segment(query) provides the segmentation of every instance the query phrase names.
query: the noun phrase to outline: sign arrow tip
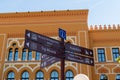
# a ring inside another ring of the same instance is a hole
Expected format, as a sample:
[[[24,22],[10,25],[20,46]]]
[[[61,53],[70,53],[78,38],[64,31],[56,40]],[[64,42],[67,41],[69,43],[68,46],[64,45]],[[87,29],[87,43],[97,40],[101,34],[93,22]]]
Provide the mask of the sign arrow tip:
[[[27,36],[30,37],[30,33],[28,33]]]
[[[26,44],[29,48],[29,42],[28,42]]]

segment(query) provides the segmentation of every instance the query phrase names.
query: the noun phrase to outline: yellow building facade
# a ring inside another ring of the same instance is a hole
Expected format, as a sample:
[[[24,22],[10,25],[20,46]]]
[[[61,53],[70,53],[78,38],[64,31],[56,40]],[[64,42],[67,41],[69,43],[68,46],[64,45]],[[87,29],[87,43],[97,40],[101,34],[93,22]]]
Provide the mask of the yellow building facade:
[[[70,42],[73,44],[88,48],[93,49],[94,55],[94,66],[68,61],[65,62],[65,76],[66,80],[72,80],[75,75],[80,74],[84,74],[88,76],[90,80],[115,80],[119,79],[120,67],[118,63],[114,60],[119,56],[120,42],[120,35],[119,37],[120,31],[120,27],[119,25],[115,26],[115,25],[112,26],[110,25],[102,27],[101,25],[99,26],[90,26],[90,28],[89,28],[87,23],[88,17],[88,10],[68,10],[64,11],[51,11],[31,12],[25,12],[17,13],[19,12],[13,13],[1,13],[0,16],[0,80],[61,80],[60,75],[60,62],[55,63],[50,66],[44,68],[40,68],[40,66],[41,58],[40,60],[41,53],[34,51],[28,51],[30,50],[24,48],[25,32],[26,29],[29,30],[39,33],[57,40],[59,40],[58,33],[58,28],[61,28],[67,31],[67,38],[64,42]]]

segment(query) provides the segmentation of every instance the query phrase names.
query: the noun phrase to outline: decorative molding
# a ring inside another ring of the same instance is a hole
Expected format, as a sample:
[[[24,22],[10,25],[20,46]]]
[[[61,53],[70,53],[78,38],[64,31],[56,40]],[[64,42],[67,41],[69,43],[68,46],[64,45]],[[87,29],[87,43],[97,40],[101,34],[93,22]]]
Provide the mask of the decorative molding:
[[[110,73],[110,69],[109,68],[104,66],[105,65],[100,65],[102,66],[96,69],[97,71],[97,75],[99,72],[99,70],[104,69],[105,69],[109,72],[104,72],[103,70],[103,73]],[[101,71],[101,73],[102,73],[102,72]]]
[[[86,37],[87,39],[86,32],[87,31],[78,31],[78,45],[81,46],[80,41],[81,38],[80,35],[81,32],[84,32],[85,34],[85,46],[88,47],[87,42],[87,41]],[[80,73],[82,73],[82,66],[81,65],[83,64],[79,64],[80,66]],[[89,72],[88,73],[89,75]]]
[[[101,31],[106,30],[110,31],[111,30],[115,30],[120,29],[120,24],[116,25],[114,24],[112,25],[102,25],[104,26],[100,25],[94,25],[96,26],[91,25],[89,29],[91,31],[99,31],[97,30]]]
[[[18,73],[19,70],[14,66],[15,64],[10,63],[8,64],[4,64],[4,68],[3,72],[5,72],[7,69],[12,68],[14,68]],[[5,68],[5,65],[9,65],[9,66]]]
[[[114,68],[112,68],[112,73],[120,73],[120,65],[118,66],[117,64]],[[116,69],[118,69],[116,70]],[[116,72],[115,71],[116,71]]]
[[[75,66],[71,64],[75,64],[73,63],[78,64],[75,62],[69,62],[67,66],[64,67],[71,66],[76,70],[77,73],[77,65]]]
[[[16,42],[18,45],[18,47],[22,47],[22,45],[20,45],[19,40],[24,40],[24,38],[8,38],[7,41],[7,48],[11,46],[13,42]]]
[[[80,37],[81,39],[80,34],[80,33],[84,32],[85,34],[85,47],[88,48],[87,39],[87,35],[86,31],[82,30],[84,31],[78,31],[78,40],[79,46],[81,46],[80,41]]]
[[[5,56],[4,51],[5,47],[5,43],[6,39],[5,41],[6,37],[6,34],[0,34],[1,35],[5,36],[4,37],[2,48],[1,56],[4,56],[2,55],[4,54]],[[0,58],[0,60],[1,62],[3,57]]]
[[[18,18],[29,17],[27,18],[32,17],[43,17],[47,16],[45,17],[52,16],[78,16],[76,15],[87,16],[88,14],[88,10],[69,10],[57,11],[53,10],[55,11],[48,11],[34,12],[23,12],[9,13],[2,13],[0,14],[0,18]]]
[[[110,73],[110,70],[106,69],[108,68],[102,67],[100,69],[99,68],[97,72],[100,73]]]
[[[82,19],[77,19],[79,20],[66,20],[60,21],[62,20],[58,21],[57,20],[53,21],[49,21],[51,20],[47,21],[41,21],[41,20],[38,22],[31,22],[33,21],[25,22],[0,22],[0,25],[29,25],[31,24],[36,25],[40,25],[38,26],[42,25],[46,25],[57,24],[57,23],[60,24],[78,24],[76,23],[81,24],[79,23],[83,24],[81,23],[86,24],[86,20],[84,19],[80,20]]]
[[[100,74],[102,73],[98,73],[98,70],[103,67],[107,69],[108,71],[109,69],[109,73],[104,73],[107,74],[117,74],[119,73],[115,73],[114,70],[114,69],[119,68],[120,68],[119,66],[120,66],[119,64],[114,64],[116,63],[110,64],[112,63],[108,64],[104,63],[106,64],[95,64],[95,69],[94,67],[95,71],[96,74]],[[112,68],[109,67],[111,66],[116,66]],[[96,67],[99,66],[98,68]],[[106,67],[107,65],[108,67]]]
[[[5,63],[4,66],[4,73],[6,69],[7,71],[7,69],[13,67],[11,68],[15,68],[17,72],[25,67],[28,67],[32,72],[38,67],[40,67],[40,63],[38,62],[33,62],[35,63],[31,62],[28,62],[24,64],[22,63],[24,62],[21,62],[17,63]],[[38,64],[38,66],[33,68],[33,69],[28,65],[30,64]],[[16,69],[18,68],[14,66],[18,64],[19,66],[19,64],[24,65],[18,69]],[[5,68],[5,65],[9,65],[9,66]]]
[[[108,65],[115,65],[116,66],[120,64],[116,62],[105,62],[101,63],[103,62],[99,62],[94,64],[96,65],[94,66],[102,65],[100,66],[105,65],[103,66]]]
[[[47,67],[45,67],[45,69],[47,72],[50,68],[55,67],[56,67],[60,69],[60,66],[56,65],[60,62],[57,62]]]

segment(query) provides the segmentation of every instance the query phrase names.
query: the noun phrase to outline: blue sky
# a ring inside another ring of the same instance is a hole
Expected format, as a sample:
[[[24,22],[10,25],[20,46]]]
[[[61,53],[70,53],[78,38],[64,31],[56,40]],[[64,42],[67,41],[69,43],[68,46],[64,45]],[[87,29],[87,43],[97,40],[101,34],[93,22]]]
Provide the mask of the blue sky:
[[[112,24],[110,25],[115,24],[120,24],[120,0],[1,0],[0,3],[0,13],[17,12],[37,11],[41,11],[41,10],[45,11],[58,10],[65,10],[69,9],[71,10],[78,9],[76,10],[85,9],[89,9],[88,24],[89,25],[100,25],[100,24],[102,25],[107,24],[105,25]]]

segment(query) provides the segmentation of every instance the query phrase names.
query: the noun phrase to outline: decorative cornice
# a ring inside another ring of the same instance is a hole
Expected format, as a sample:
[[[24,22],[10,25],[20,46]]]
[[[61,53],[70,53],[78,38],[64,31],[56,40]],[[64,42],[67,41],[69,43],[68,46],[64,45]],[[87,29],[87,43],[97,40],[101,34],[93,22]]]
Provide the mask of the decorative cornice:
[[[98,25],[93,26],[91,25],[89,29],[91,31],[99,31],[97,30],[102,31],[105,30],[103,31],[107,30],[105,31],[114,30],[120,29],[120,25],[118,24],[119,25],[112,24],[114,25],[103,25],[105,26],[100,25],[96,26]]]
[[[18,18],[21,17],[19,18],[26,17],[42,17],[43,15],[43,17],[47,16],[45,17],[50,16],[78,16],[76,15],[87,16],[88,14],[88,10],[69,10],[57,11],[53,10],[55,11],[48,11],[34,12],[28,12],[30,11],[26,12],[22,12],[10,13],[2,13],[0,14],[0,18]]]
[[[31,22],[33,21],[29,22],[0,22],[0,25],[19,25],[32,24],[40,24],[38,25],[43,24],[50,23],[48,24],[57,23],[76,23],[74,22],[79,23],[85,23],[87,21],[83,20],[79,21],[81,20],[69,20],[67,21],[50,21],[38,22]]]

